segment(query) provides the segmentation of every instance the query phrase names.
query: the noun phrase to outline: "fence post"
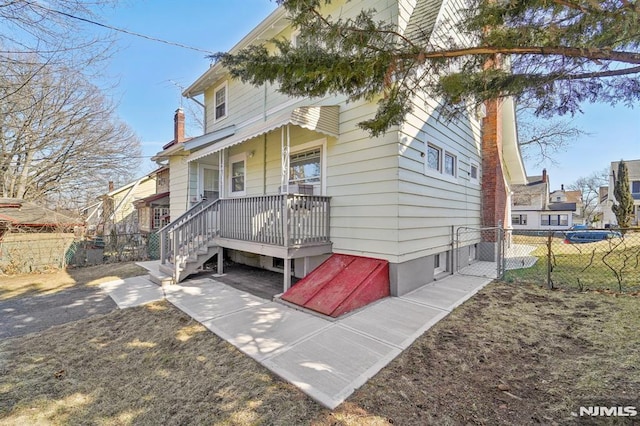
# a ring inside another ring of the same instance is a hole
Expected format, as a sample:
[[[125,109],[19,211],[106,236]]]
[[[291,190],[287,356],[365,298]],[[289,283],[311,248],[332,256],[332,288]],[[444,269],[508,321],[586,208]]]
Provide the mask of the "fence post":
[[[549,232],[548,234],[547,243],[547,286],[551,289],[553,289],[553,284],[551,280],[551,271],[552,265],[551,261],[552,251],[551,244],[552,246],[552,238],[553,232]]]
[[[496,231],[496,278],[499,279],[501,278],[501,270],[503,254],[502,239],[502,223],[503,222],[499,221]]]

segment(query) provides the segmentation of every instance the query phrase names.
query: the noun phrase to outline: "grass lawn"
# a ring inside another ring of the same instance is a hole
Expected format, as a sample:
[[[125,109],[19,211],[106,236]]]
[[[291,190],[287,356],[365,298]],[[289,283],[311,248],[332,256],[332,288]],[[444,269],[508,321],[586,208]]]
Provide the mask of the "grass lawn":
[[[492,283],[432,328],[333,412],[316,404],[295,387],[273,376],[270,372],[165,302],[111,313],[60,326],[41,333],[0,341],[0,424],[230,424],[335,425],[392,424],[406,425],[429,424],[562,424],[573,421],[570,413],[582,405],[640,405],[640,332],[640,299],[627,295],[550,291],[538,286]]]
[[[73,286],[82,285],[95,286],[108,281],[135,276],[144,275],[148,272],[131,261],[120,263],[108,264],[79,268],[69,268],[65,270],[57,270],[46,273],[5,276],[0,275],[0,301],[16,297],[39,294],[51,294]]]
[[[585,244],[565,244],[561,238],[553,238],[551,245],[552,257],[552,269],[551,278],[555,286],[579,289],[607,289],[619,291],[634,292],[640,291],[640,234],[633,234],[625,239],[614,239]],[[514,236],[514,243],[537,247],[529,254],[538,258],[536,264],[529,268],[510,270],[505,272],[505,280],[509,282],[520,282],[537,283],[546,281],[548,256],[547,237],[523,236]]]

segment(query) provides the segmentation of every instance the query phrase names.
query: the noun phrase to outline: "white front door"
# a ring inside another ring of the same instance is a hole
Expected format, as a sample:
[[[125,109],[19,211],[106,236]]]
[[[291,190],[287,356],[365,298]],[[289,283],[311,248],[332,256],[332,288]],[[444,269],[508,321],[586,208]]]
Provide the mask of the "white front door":
[[[199,171],[198,194],[200,199],[215,200],[219,198],[219,173],[218,169],[212,166],[204,165],[200,165]]]

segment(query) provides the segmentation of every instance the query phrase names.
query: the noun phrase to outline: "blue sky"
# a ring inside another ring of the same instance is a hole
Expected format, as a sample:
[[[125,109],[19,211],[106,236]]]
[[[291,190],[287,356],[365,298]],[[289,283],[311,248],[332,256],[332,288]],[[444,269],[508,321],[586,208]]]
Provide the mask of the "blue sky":
[[[108,92],[119,105],[118,110],[120,117],[130,125],[141,139],[145,156],[149,157],[160,150],[161,146],[173,138],[173,112],[182,104],[191,101],[181,100],[181,89],[190,85],[208,68],[209,62],[204,53],[159,43],[119,33],[117,43],[118,49],[104,73],[119,84]],[[243,0],[235,3],[225,0],[194,0],[187,2],[179,2],[160,0],[124,0],[115,8],[107,10],[102,19],[105,23],[131,31],[215,52],[228,50],[272,11],[276,8],[275,2],[268,0]],[[568,185],[577,179],[607,167],[611,161],[640,159],[640,110],[618,106],[614,108],[607,105],[584,105],[584,114],[573,117],[574,124],[591,135],[582,137],[565,151],[556,156],[556,164],[546,163],[539,165],[529,162],[526,167],[529,175],[539,175],[544,166],[548,171],[553,189],[559,189],[560,184]],[[147,158],[143,160],[141,174],[152,169],[153,165]],[[189,128],[190,136],[197,136],[197,130]]]

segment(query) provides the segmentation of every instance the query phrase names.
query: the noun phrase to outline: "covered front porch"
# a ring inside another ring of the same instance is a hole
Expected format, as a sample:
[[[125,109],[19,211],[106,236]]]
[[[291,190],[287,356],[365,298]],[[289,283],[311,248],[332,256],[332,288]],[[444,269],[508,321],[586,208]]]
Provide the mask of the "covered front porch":
[[[337,107],[325,107],[299,107],[266,121],[249,125],[237,131],[233,129],[219,134],[225,135],[222,139],[201,149],[191,149],[203,141],[190,141],[185,144],[191,153],[185,160],[188,164],[188,202],[192,207],[161,231],[162,263],[166,269],[171,268],[175,283],[195,271],[207,260],[217,254],[219,274],[223,269],[224,249],[266,257],[281,260],[267,269],[284,271],[283,291],[288,289],[291,283],[292,259],[300,259],[295,265],[295,275],[304,276],[317,266],[319,257],[331,253],[330,228],[330,198],[326,194],[327,147],[334,144],[338,133]]]

